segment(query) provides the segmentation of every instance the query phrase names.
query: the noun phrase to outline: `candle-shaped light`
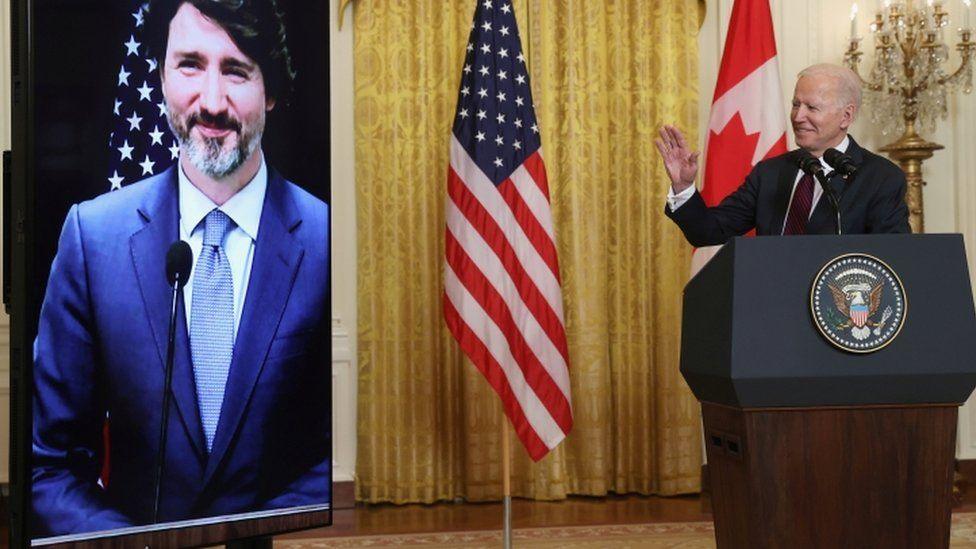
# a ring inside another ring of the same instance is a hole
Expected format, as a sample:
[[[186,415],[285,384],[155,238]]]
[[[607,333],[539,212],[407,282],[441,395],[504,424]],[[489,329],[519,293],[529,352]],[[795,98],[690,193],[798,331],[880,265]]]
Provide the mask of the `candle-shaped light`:
[[[858,7],[856,2],[851,4],[850,21],[850,37],[851,41],[857,41],[857,21]]]
[[[970,29],[970,18],[971,4],[971,0],[963,0],[963,28]]]

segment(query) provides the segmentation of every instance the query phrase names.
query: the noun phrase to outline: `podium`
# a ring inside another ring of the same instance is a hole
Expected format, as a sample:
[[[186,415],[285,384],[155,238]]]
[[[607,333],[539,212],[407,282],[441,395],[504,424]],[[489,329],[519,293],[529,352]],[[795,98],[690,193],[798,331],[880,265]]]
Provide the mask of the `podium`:
[[[732,239],[685,287],[682,329],[681,372],[702,406],[716,538],[719,548],[948,547],[957,413],[976,385],[976,318],[962,235],[810,235]],[[871,264],[886,267],[888,271],[872,271]]]

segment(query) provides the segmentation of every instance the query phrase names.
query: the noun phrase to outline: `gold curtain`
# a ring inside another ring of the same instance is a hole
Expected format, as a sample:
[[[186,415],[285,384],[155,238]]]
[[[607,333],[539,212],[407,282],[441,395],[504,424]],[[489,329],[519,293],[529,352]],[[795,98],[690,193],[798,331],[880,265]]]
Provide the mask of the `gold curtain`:
[[[697,33],[703,5],[696,0],[514,0],[531,79],[549,178],[563,284],[575,426],[564,443],[539,463],[532,463],[513,436],[513,496],[558,500],[569,494],[603,495],[609,492],[671,495],[698,491],[701,459],[698,406],[678,372],[681,291],[688,275],[690,250],[663,211],[668,184],[652,142],[660,123],[675,122],[697,143]],[[358,357],[359,361],[357,499],[369,502],[429,502],[460,497],[474,501],[501,497],[501,409],[498,399],[475,368],[466,362],[443,324],[441,304],[448,138],[455,107],[461,65],[474,8],[473,1],[358,1],[354,3],[355,95],[358,264]]]

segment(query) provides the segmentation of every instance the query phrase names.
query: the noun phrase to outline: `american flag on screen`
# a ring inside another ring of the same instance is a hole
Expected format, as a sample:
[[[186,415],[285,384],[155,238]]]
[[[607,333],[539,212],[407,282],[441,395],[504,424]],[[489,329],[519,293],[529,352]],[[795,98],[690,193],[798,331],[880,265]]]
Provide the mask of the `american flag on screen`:
[[[156,60],[146,56],[147,50],[141,39],[147,13],[147,4],[138,4],[132,13],[131,31],[120,45],[125,55],[117,77],[116,97],[112,106],[114,125],[109,141],[110,159],[107,180],[109,189],[114,190],[163,171],[175,162],[178,156],[179,148],[166,120],[166,110]]]
[[[477,5],[462,70],[459,98],[450,141],[448,180],[444,313],[448,327],[466,355],[483,374],[500,397],[506,414],[530,456],[538,461],[563,440],[573,427],[567,345],[564,327],[561,288],[547,180],[525,58],[522,51],[514,11],[508,0],[480,0]]]

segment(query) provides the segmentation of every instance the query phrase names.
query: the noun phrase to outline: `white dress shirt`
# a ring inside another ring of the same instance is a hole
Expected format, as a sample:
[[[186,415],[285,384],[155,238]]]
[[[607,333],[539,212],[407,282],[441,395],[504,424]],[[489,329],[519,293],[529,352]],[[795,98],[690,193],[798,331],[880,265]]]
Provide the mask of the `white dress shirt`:
[[[673,188],[669,186],[669,191],[667,197],[668,205],[672,212],[678,209],[690,199],[696,191],[696,187],[693,184],[679,193],[674,193]],[[823,192],[822,187],[815,181],[811,206],[808,216],[812,215]],[[798,183],[802,177],[803,172],[798,169],[791,192],[789,204],[791,203]],[[841,143],[834,148],[843,153],[846,151],[850,143],[849,137],[845,135]],[[833,170],[821,156],[819,160],[827,173]],[[789,205],[786,211],[789,212]]]
[[[203,220],[209,212],[216,208],[224,212],[234,222],[235,227],[227,233],[223,246],[231,269],[234,299],[234,340],[236,338],[248,285],[254,251],[267,185],[267,170],[262,154],[260,167],[254,178],[221,206],[217,206],[212,200],[191,183],[180,165],[178,170],[179,190],[180,238],[189,244],[193,255],[193,265],[188,282],[184,288],[184,298],[187,326],[191,325],[193,279],[197,261],[202,250],[204,229]]]

